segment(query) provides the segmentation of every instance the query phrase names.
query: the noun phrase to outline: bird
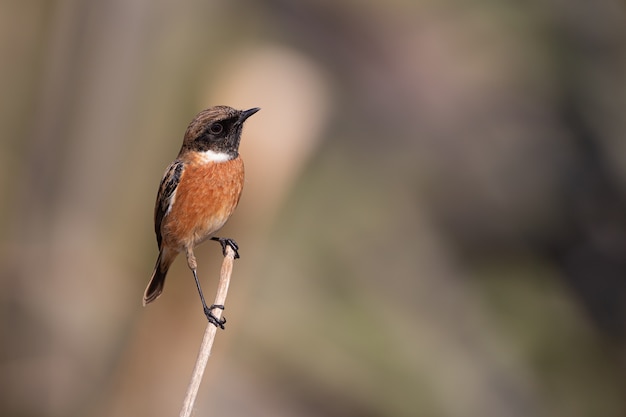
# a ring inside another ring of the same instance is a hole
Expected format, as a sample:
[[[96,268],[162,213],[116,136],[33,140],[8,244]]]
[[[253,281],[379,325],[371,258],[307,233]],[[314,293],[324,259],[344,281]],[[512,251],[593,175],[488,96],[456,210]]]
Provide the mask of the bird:
[[[151,277],[143,296],[143,306],[156,300],[162,293],[167,272],[179,253],[183,253],[192,272],[205,314],[210,323],[223,329],[226,319],[218,319],[212,312],[215,308],[224,309],[223,305],[207,306],[197,274],[197,263],[193,248],[209,239],[220,242],[225,256],[227,245],[231,247],[239,258],[237,243],[232,239],[215,236],[233,213],[239,202],[244,182],[244,163],[238,151],[244,122],[261,109],[237,110],[227,106],[214,106],[198,113],[188,126],[184,134],[182,146],[176,158],[167,168],[160,182],[154,210],[154,225],[159,254]]]

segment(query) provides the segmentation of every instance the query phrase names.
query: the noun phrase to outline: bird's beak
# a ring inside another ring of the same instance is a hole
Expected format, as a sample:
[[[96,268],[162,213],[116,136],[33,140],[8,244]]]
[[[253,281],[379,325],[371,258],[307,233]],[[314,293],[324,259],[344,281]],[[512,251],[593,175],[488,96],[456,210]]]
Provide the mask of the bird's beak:
[[[242,123],[248,118],[260,110],[260,108],[251,108],[251,109],[243,111],[240,114],[238,121],[240,124]]]

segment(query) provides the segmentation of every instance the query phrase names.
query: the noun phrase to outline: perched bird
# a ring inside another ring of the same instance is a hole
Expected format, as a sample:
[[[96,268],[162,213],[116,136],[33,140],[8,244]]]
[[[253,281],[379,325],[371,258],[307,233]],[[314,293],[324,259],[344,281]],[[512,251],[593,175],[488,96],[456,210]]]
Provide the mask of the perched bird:
[[[257,112],[259,108],[242,111],[225,106],[216,106],[200,112],[189,125],[185,133],[181,149],[177,157],[167,168],[160,184],[155,207],[155,230],[159,251],[158,259],[143,298],[144,306],[158,298],[162,291],[168,270],[178,254],[182,252],[186,255],[187,263],[193,274],[206,317],[214,325],[224,328],[225,319],[218,320],[211,310],[217,308],[224,309],[222,305],[207,306],[197,275],[197,264],[193,250],[195,246],[210,238],[220,242],[225,253],[226,245],[232,246],[238,258],[237,245],[232,239],[214,237],[215,233],[222,228],[238,205],[244,181],[244,164],[238,152],[243,124],[249,117]]]

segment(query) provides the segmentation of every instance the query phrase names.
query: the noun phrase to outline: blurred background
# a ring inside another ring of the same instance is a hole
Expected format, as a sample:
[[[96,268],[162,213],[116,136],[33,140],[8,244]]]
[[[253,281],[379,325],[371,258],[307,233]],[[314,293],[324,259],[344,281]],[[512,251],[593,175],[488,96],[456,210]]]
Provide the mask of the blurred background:
[[[206,323],[191,275],[182,257],[173,265],[162,298],[144,309],[140,302],[157,256],[153,224],[154,199],[163,171],[179,151],[185,128],[197,112],[214,104],[263,109],[247,122],[241,145],[248,174],[240,207],[220,235],[235,238],[241,246],[226,307],[227,331],[219,332],[196,406],[196,416],[459,416],[626,416],[626,6],[619,0],[526,1],[396,0],[387,1],[271,0],[253,1],[167,0],[1,0],[0,5],[0,127],[0,416],[178,416]],[[205,292],[212,300],[221,262],[219,245],[207,242],[196,253]]]

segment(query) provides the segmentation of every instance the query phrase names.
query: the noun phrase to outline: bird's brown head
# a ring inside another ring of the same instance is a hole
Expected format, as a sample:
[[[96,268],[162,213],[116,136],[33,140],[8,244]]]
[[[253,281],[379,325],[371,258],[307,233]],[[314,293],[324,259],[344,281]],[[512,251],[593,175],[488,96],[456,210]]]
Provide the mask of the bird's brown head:
[[[219,156],[228,156],[229,160],[237,157],[243,124],[247,118],[261,109],[255,108],[247,110],[237,110],[227,106],[216,106],[199,112],[189,125],[185,133],[182,147],[181,154],[188,151],[194,151],[212,153]]]

